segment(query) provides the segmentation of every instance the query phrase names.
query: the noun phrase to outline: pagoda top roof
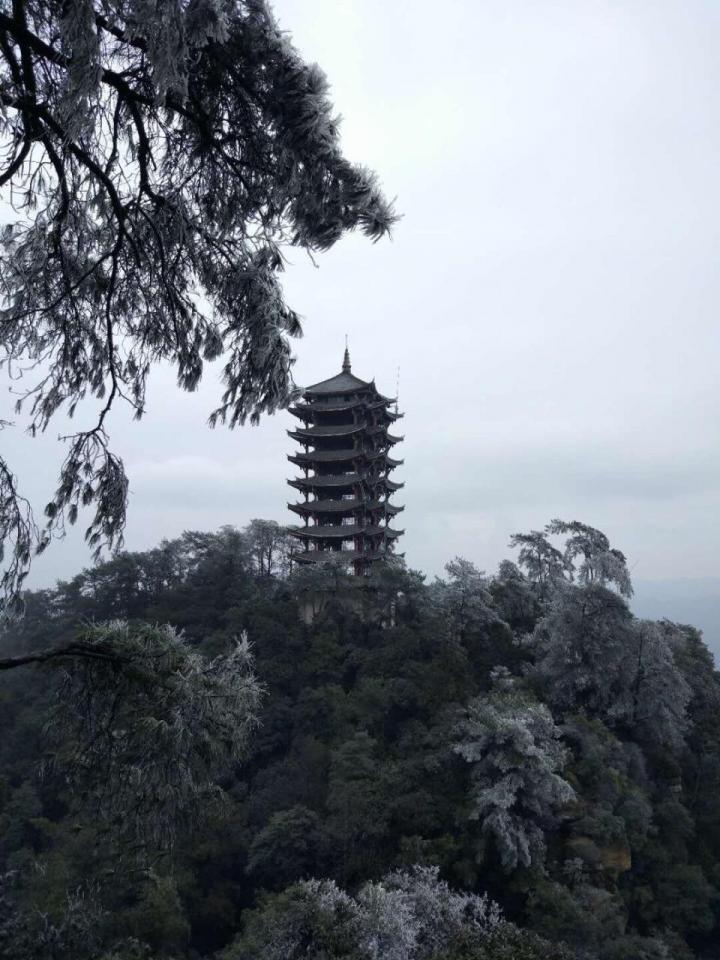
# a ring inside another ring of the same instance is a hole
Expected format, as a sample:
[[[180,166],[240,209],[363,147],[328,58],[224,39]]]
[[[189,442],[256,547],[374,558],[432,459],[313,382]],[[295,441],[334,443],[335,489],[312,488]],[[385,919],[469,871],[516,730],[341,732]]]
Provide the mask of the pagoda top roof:
[[[374,381],[364,381],[352,374],[349,353],[346,346],[341,372],[335,376],[307,387],[303,391],[303,396],[309,398],[368,392],[379,398],[385,399],[377,390]]]
[[[343,371],[335,376],[305,388],[302,395],[328,395],[348,393],[354,393],[367,390],[373,386],[372,382],[366,382],[348,372]]]

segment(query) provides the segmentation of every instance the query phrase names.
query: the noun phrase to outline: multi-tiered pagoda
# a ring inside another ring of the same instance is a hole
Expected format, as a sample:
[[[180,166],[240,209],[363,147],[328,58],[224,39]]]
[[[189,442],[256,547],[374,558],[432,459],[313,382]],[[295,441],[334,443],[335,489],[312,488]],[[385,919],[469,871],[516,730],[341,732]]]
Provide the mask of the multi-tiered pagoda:
[[[388,426],[402,415],[390,409],[396,402],[380,394],[373,381],[366,382],[352,375],[349,354],[346,348],[341,373],[305,389],[302,400],[289,409],[304,425],[287,433],[304,448],[304,452],[291,455],[287,458],[303,470],[304,476],[287,481],[304,495],[304,501],[288,505],[305,523],[290,530],[303,546],[293,556],[300,563],[315,563],[330,558],[345,560],[356,575],[366,575],[372,563],[393,552],[394,541],[404,532],[390,527],[391,518],[405,508],[390,503],[390,495],[404,485],[390,480],[390,472],[404,461],[391,458],[388,450],[403,438],[388,434]]]

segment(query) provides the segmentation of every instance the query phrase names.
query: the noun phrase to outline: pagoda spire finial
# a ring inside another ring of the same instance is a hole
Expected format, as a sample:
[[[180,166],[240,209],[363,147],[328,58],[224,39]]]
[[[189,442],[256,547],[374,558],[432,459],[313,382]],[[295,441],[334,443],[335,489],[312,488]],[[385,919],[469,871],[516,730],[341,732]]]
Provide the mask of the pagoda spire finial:
[[[342,369],[343,373],[351,373],[351,365],[349,351],[347,341],[347,334],[345,337],[345,348]]]

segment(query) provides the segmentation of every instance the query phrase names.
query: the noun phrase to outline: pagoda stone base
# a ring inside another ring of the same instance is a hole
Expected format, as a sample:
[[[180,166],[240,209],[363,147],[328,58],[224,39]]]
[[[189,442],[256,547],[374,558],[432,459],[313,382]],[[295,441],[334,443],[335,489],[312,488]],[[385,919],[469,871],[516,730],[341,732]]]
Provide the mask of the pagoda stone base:
[[[299,605],[300,619],[307,625],[311,625],[318,616],[322,613],[326,606],[330,595],[328,591],[307,591],[299,600]]]
[[[356,616],[364,623],[377,622],[382,628],[393,627],[395,623],[396,604],[393,599],[382,608],[378,605],[376,591],[367,584],[357,581],[352,581],[348,586],[339,588],[330,587],[326,589],[305,591],[298,600],[300,620],[309,626],[331,606],[341,609]]]

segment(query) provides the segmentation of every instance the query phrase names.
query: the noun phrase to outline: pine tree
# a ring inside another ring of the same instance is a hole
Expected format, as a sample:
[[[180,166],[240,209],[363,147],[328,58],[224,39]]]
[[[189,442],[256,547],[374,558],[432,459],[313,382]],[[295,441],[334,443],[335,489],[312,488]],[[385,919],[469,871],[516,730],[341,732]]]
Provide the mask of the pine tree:
[[[521,864],[542,863],[545,848],[544,829],[554,824],[556,811],[575,797],[573,789],[560,775],[568,755],[560,742],[560,734],[547,707],[536,701],[501,672],[498,678],[497,689],[488,695],[476,698],[469,704],[464,718],[459,725],[454,750],[472,766],[471,817],[480,821],[483,835],[492,838],[505,868],[511,870]]]

